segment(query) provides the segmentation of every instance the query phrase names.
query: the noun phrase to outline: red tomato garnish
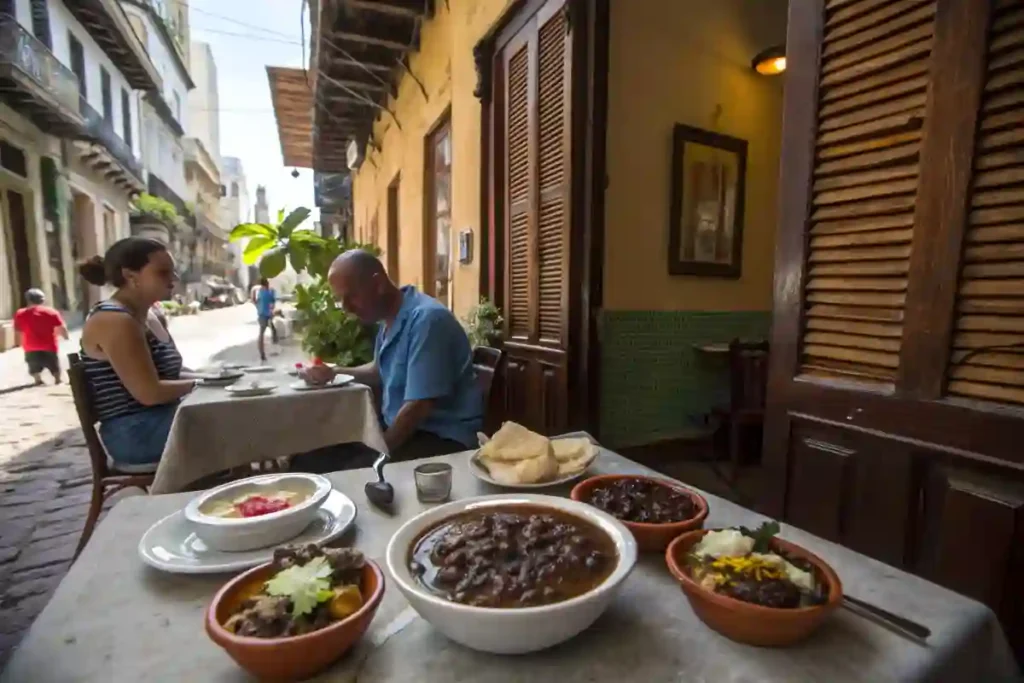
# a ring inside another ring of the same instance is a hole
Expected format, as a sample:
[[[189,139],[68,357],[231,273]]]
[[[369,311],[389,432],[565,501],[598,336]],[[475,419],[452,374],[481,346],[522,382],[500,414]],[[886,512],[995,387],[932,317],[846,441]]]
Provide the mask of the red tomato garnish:
[[[291,507],[290,503],[284,500],[267,498],[262,496],[252,496],[235,506],[241,516],[246,518],[259,516],[274,513]]]
[[[318,357],[315,357],[313,360],[314,365],[318,366],[322,366],[324,364],[322,360]]]

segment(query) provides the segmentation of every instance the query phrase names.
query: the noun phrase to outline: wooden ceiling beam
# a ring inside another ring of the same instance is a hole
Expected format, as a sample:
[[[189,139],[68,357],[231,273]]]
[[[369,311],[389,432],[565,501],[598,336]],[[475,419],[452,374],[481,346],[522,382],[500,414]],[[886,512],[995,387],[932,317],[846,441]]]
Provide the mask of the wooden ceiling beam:
[[[363,12],[384,14],[412,19],[421,19],[429,15],[430,9],[430,3],[424,0],[341,0],[342,6]]]
[[[335,50],[334,55],[321,52],[321,68],[324,72],[333,77],[333,67],[353,68],[363,71],[369,70],[383,75],[392,71],[397,65],[397,59],[361,59],[354,56],[343,55]],[[328,45],[327,49],[331,49]]]
[[[394,36],[381,36],[371,35],[365,30],[358,32],[351,30],[346,31],[337,31],[333,33],[331,38],[333,42],[349,42],[370,45],[395,51],[402,53],[413,50],[418,49],[413,40],[413,44],[401,41]]]

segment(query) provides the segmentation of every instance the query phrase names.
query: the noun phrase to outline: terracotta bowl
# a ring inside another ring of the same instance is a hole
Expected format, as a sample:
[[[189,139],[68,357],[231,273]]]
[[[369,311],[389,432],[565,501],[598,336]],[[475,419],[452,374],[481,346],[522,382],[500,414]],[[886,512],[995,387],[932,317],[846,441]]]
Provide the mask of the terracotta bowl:
[[[772,542],[773,549],[807,561],[813,566],[816,580],[828,585],[828,601],[822,605],[789,609],[764,607],[721,595],[702,587],[691,578],[686,568],[686,556],[709,530],[695,530],[679,536],[668,546],[665,556],[669,570],[679,582],[693,610],[704,623],[721,634],[735,641],[757,646],[778,647],[792,645],[810,636],[840,603],[842,598],[842,585],[834,570],[820,558],[806,550],[777,537]]]
[[[308,678],[325,669],[347,652],[363,634],[372,620],[384,594],[385,584],[384,577],[378,565],[367,558],[363,571],[360,588],[365,603],[356,613],[341,621],[335,622],[320,630],[305,635],[276,639],[268,639],[239,636],[221,626],[252,593],[254,587],[259,587],[273,575],[274,571],[270,563],[258,566],[238,576],[221,588],[206,611],[205,628],[210,638],[224,649],[244,669],[261,680],[276,681],[294,681]]]
[[[664,551],[671,541],[683,533],[697,529],[701,529],[709,511],[708,505],[705,499],[695,492],[673,481],[637,475],[598,475],[582,481],[572,489],[570,496],[573,500],[589,504],[590,497],[596,487],[619,480],[627,479],[647,481],[679,491],[689,496],[697,506],[698,512],[693,518],[680,522],[660,524],[648,523],[639,523],[620,520],[633,534],[640,550],[645,552]]]

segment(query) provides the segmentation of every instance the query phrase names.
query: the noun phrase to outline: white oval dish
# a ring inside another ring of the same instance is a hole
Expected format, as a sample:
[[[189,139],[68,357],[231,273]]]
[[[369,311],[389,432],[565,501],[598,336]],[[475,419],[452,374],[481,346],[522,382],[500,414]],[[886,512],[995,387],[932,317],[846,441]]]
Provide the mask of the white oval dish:
[[[184,516],[192,524],[197,535],[209,548],[229,552],[236,552],[268,547],[286,542],[300,534],[316,517],[318,509],[333,489],[330,481],[321,475],[302,473],[281,473],[256,476],[215,487],[194,498],[184,509]],[[247,494],[271,493],[280,490],[308,492],[309,496],[298,504],[277,512],[249,518],[225,518],[206,514],[203,510],[218,502],[235,500]]]
[[[307,391],[320,390],[330,388],[336,388],[346,386],[354,381],[354,377],[346,374],[337,374],[332,381],[322,385],[308,384],[303,380],[291,383],[289,387],[296,391]]]
[[[152,525],[142,537],[138,545],[138,554],[144,563],[161,571],[184,574],[203,574],[237,572],[271,560],[274,548],[263,548],[241,552],[224,552],[208,548],[196,534],[193,526],[185,519],[183,511],[179,510]],[[292,544],[326,544],[341,536],[356,520],[357,508],[353,501],[340,491],[332,490],[310,525],[297,536],[288,542]]]
[[[591,506],[557,497],[526,493],[480,497],[457,501],[428,510],[405,523],[391,538],[386,551],[387,568],[399,589],[418,614],[449,638],[471,649],[498,654],[519,654],[542,650],[568,640],[590,626],[606,609],[620,586],[634,568],[637,558],[637,543],[626,527],[613,517]],[[531,505],[556,509],[577,516],[595,525],[611,537],[618,553],[618,563],[607,579],[591,591],[566,601],[543,606],[505,609],[476,607],[448,601],[423,588],[408,569],[408,558],[411,544],[428,528],[449,517],[469,510],[508,505]]]

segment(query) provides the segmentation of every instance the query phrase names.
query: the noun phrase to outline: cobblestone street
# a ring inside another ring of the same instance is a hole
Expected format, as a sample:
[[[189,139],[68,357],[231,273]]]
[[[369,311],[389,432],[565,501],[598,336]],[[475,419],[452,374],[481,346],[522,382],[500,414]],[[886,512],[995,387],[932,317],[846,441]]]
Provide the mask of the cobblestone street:
[[[20,349],[0,354],[0,668],[37,614],[42,610],[69,566],[82,527],[91,492],[91,468],[68,384],[39,387],[24,386],[27,379]],[[220,360],[256,363],[258,358],[255,346],[256,327],[254,310],[249,304],[170,320],[170,327],[188,366],[195,367]],[[300,355],[295,344],[287,344],[271,362],[293,362]],[[62,365],[66,354],[77,349],[77,334],[61,348]],[[141,495],[136,490],[118,495]],[[268,352],[274,351],[268,338]]]

